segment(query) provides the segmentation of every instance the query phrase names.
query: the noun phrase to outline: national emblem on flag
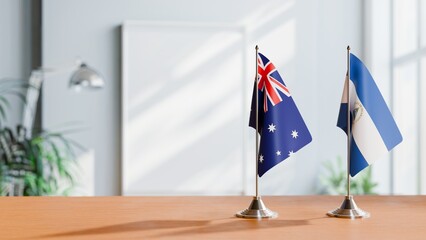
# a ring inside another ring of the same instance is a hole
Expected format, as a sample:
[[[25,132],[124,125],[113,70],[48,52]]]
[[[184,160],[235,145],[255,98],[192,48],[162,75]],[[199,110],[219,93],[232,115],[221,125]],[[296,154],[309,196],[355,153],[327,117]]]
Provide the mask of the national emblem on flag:
[[[258,69],[257,84],[254,85],[249,125],[256,129],[256,92],[258,95],[258,130],[261,137],[260,142],[258,161],[258,174],[261,176],[274,166],[287,158],[312,141],[311,135],[303,119],[294,102],[289,90],[272,62],[259,52],[257,57],[258,65]]]
[[[347,133],[348,121],[348,103],[347,86],[349,80],[350,110],[351,141],[350,150],[350,175],[354,176],[396,146],[402,141],[402,136],[394,120],[390,111],[369,71],[361,61],[354,54],[350,54],[350,76],[346,76],[345,84],[338,119],[337,126]]]

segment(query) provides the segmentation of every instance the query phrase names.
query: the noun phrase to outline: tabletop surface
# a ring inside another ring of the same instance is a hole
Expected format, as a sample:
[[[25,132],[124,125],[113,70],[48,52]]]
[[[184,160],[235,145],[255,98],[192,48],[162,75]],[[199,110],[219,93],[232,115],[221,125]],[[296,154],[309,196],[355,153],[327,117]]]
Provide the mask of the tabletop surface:
[[[235,213],[248,207],[252,197],[230,196],[232,197],[4,197],[0,198],[1,217],[0,222],[0,239],[269,239],[405,239],[426,239],[426,196],[354,196],[358,206],[371,214],[371,218],[351,220],[327,217],[325,213],[340,206],[344,196],[278,196],[262,198],[267,207],[279,213],[278,218],[267,220],[254,220],[235,218]]]

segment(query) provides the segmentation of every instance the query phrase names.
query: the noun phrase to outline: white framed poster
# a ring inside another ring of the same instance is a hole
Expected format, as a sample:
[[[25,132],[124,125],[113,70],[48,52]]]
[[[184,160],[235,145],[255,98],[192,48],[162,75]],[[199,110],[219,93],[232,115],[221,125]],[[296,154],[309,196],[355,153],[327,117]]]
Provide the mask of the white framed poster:
[[[247,86],[251,83],[246,75],[245,36],[243,27],[209,24],[141,22],[124,22],[122,29],[122,195],[231,195],[242,194],[244,190],[246,137],[244,136],[247,128],[248,116]]]

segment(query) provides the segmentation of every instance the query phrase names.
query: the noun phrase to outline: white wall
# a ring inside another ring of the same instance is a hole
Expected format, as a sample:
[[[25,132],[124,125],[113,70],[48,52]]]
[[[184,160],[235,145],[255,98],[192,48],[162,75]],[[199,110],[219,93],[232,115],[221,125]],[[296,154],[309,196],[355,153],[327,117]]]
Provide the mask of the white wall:
[[[31,35],[30,12],[30,0],[0,0],[0,7],[0,79],[9,78],[25,80],[28,78],[31,70]],[[22,110],[22,103],[15,98],[11,98],[12,104],[8,114],[7,125],[13,127],[15,124],[20,122]]]
[[[344,156],[345,150],[345,135],[335,126],[346,68],[346,46],[350,44],[354,52],[362,56],[362,1],[338,0],[317,1],[313,0],[259,1],[208,1],[185,0],[181,1],[115,0],[92,1],[84,0],[44,0],[43,5],[43,63],[47,66],[56,66],[72,63],[76,56],[80,56],[103,74],[106,80],[106,87],[101,91],[76,93],[68,91],[66,76],[60,76],[44,83],[43,108],[43,125],[48,128],[72,121],[78,121],[89,127],[86,131],[77,133],[73,137],[89,149],[95,159],[94,187],[96,195],[114,195],[120,193],[120,84],[121,78],[120,25],[126,20],[204,22],[239,24],[247,27],[249,52],[253,50],[255,44],[259,44],[262,50],[275,64],[292,92],[294,98],[313,136],[313,142],[299,152],[295,159],[289,159],[273,169],[261,179],[261,194],[311,194],[315,191],[322,161],[335,159],[337,155]],[[253,157],[253,152],[248,152],[246,156]]]

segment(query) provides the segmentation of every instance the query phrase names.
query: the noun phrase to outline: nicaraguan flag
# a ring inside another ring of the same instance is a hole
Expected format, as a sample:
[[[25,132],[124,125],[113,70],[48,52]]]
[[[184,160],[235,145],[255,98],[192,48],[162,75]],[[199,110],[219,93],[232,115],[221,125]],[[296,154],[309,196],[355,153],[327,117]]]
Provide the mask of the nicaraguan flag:
[[[350,162],[350,173],[353,177],[359,172],[389,151],[402,141],[402,136],[393,118],[391,113],[370,73],[363,63],[354,55],[350,53],[350,79],[349,83],[350,97],[351,131],[352,135],[351,143]],[[347,75],[341,103],[337,126],[347,133],[347,109],[348,105],[347,86],[348,77]]]
[[[270,169],[312,141],[312,137],[299,112],[293,100],[289,91],[275,67],[265,56],[259,53],[258,56],[258,79],[257,83],[258,99],[258,113],[260,141],[258,165],[258,174],[261,176]],[[255,104],[256,92],[256,84],[253,93],[252,102],[249,125],[256,129],[256,108]]]

